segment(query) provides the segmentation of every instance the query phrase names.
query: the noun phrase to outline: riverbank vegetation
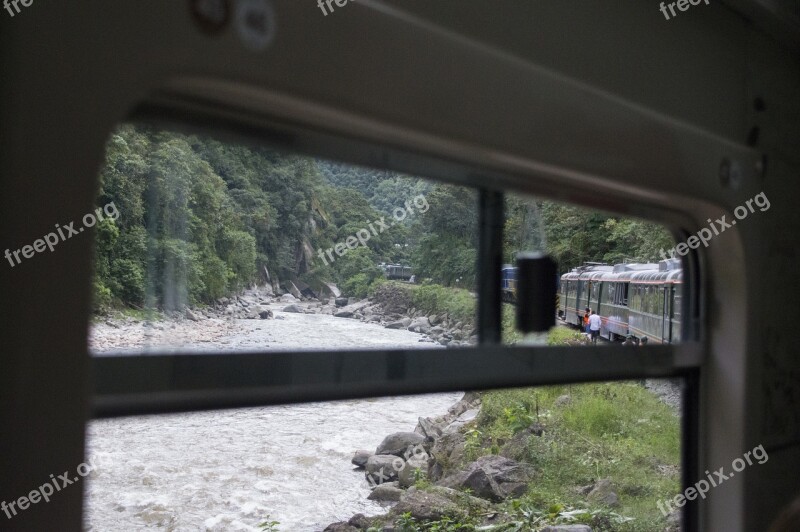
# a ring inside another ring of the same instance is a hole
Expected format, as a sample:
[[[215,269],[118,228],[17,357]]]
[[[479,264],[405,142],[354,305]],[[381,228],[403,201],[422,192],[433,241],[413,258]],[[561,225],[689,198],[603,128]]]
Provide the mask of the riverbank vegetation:
[[[417,280],[444,287],[474,290],[478,239],[477,192],[399,174],[283,154],[263,147],[223,143],[203,136],[164,131],[139,124],[120,126],[107,141],[106,160],[99,173],[98,206],[114,202],[121,216],[104,220],[96,226],[94,298],[97,307],[153,307],[170,309],[213,302],[255,284],[269,284],[283,290],[287,281],[302,282],[316,289],[324,282],[337,283],[349,297],[363,297],[382,273],[377,266],[380,262],[412,264]],[[516,251],[545,248],[558,262],[562,271],[588,260],[657,259],[657,249],[672,246],[668,233],[650,224],[599,214],[547,201],[531,201],[509,195],[506,206],[505,261],[512,262]],[[368,242],[331,259],[324,253],[381,218],[391,223],[387,229],[372,231]],[[402,221],[394,219],[396,209],[405,207],[416,198],[424,198],[427,209],[407,213]],[[430,292],[426,304],[444,299],[452,296]],[[464,295],[454,295],[456,307],[464,308]]]

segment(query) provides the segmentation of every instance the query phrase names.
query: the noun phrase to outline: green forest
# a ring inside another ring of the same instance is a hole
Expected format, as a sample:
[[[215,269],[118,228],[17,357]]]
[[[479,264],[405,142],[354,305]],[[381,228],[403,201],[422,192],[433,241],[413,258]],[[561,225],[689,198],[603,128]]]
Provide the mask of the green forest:
[[[346,296],[365,297],[371,285],[382,281],[381,263],[412,265],[418,282],[471,289],[474,285],[478,238],[477,193],[473,190],[388,172],[289,155],[262,147],[224,143],[206,137],[169,132],[138,124],[121,126],[108,140],[105,165],[101,168],[97,206],[113,202],[121,215],[116,219],[105,218],[96,228],[94,297],[96,308],[120,307],[176,309],[186,305],[207,304],[256,284],[280,285],[288,280],[301,281],[314,288],[325,282],[335,282]],[[586,261],[658,260],[658,249],[672,247],[672,237],[662,228],[639,221],[619,218],[551,202],[508,196],[506,209],[505,260],[512,263],[515,252],[545,248],[558,263],[561,273]],[[382,232],[373,231],[368,241],[327,262],[319,256],[382,218],[393,225]],[[395,209],[421,197],[429,208],[408,214],[402,222],[394,220]]]

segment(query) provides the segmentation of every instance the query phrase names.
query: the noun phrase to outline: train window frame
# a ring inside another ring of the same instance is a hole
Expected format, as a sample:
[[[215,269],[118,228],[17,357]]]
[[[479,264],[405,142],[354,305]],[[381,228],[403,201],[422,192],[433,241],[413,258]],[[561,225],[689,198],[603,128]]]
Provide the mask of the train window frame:
[[[224,409],[357,398],[587,382],[661,378],[682,378],[682,483],[685,487],[696,476],[698,457],[685,449],[696,448],[699,418],[699,379],[704,352],[701,341],[698,262],[695,255],[684,256],[683,263],[687,275],[683,287],[691,318],[681,321],[683,343],[641,346],[633,350],[616,345],[594,346],[589,358],[584,348],[521,345],[505,346],[501,343],[502,268],[504,217],[504,193],[513,188],[488,181],[468,163],[446,160],[433,155],[376,145],[374,141],[347,137],[283,121],[255,127],[240,115],[234,119],[214,113],[209,117],[193,106],[192,113],[178,110],[172,101],[166,106],[159,103],[142,105],[129,121],[138,121],[280,149],[296,153],[405,173],[458,185],[472,186],[479,191],[478,310],[478,346],[432,351],[381,350],[293,351],[278,353],[180,353],[102,357],[90,357],[93,379],[92,418],[98,418]],[[696,509],[688,508],[684,515],[684,523],[696,522]],[[671,229],[676,241],[688,234],[673,225]],[[585,297],[586,280],[579,280],[575,288]]]

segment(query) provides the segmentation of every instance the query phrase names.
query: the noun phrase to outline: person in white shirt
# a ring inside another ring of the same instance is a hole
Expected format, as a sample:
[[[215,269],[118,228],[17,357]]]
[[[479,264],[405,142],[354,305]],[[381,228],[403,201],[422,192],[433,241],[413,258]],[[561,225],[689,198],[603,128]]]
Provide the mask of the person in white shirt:
[[[592,310],[589,320],[589,324],[591,339],[592,343],[596,343],[597,339],[599,335],[602,321],[600,316],[593,311]]]

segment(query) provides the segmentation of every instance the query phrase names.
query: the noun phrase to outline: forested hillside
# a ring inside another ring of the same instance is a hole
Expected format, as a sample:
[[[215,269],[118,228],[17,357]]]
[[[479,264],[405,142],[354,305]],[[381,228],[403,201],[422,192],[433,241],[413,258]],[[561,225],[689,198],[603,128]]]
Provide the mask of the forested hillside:
[[[412,264],[418,277],[446,286],[474,287],[477,240],[477,196],[474,191],[387,172],[349,166],[282,154],[263,148],[226,144],[200,136],[161,131],[138,125],[124,125],[108,141],[106,163],[100,172],[99,206],[113,201],[121,215],[115,221],[107,218],[97,226],[95,296],[98,307],[113,305],[170,308],[213,301],[257,282],[278,285],[288,280],[302,281],[316,288],[323,281],[336,282],[349,295],[363,296],[380,275],[379,262]],[[541,247],[542,221],[547,248],[559,262],[562,271],[588,260],[657,259],[658,249],[672,247],[671,238],[663,230],[641,222],[612,218],[549,202],[532,202],[509,198],[507,211],[506,258],[510,262],[514,251]],[[328,261],[324,253],[382,218],[392,227],[371,233],[368,241]],[[394,218],[397,208],[417,204],[401,221]]]

